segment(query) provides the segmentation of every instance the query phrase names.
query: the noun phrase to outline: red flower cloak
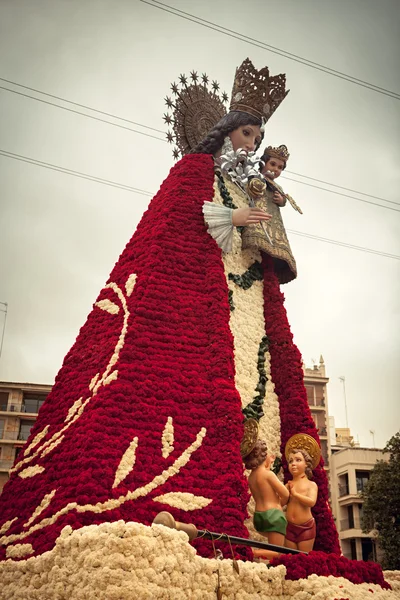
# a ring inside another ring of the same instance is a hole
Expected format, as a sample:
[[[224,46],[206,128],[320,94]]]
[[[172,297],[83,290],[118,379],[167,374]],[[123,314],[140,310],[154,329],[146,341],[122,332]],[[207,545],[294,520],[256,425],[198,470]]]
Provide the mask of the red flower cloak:
[[[243,430],[240,398],[234,383],[233,339],[229,326],[228,290],[220,250],[206,230],[202,210],[203,202],[212,200],[214,176],[212,156],[190,154],[174,166],[144,215],[136,231],[120,257],[63,364],[51,393],[43,406],[27,443],[16,464],[0,499],[1,558],[5,558],[7,547],[25,543],[28,555],[41,553],[52,548],[63,527],[70,524],[73,528],[120,519],[150,524],[160,510],[169,510],[177,520],[195,523],[198,527],[244,537],[248,535],[243,523],[247,514],[248,490],[239,450]],[[271,345],[272,374],[280,400],[283,440],[288,439],[290,427],[301,427],[310,419],[308,407],[285,389],[284,379],[279,383],[282,364],[279,352],[274,354],[275,332],[279,341],[280,322],[287,334],[286,313],[274,282],[268,293],[269,270],[265,269],[265,302],[277,302],[275,320],[267,330]],[[297,418],[289,426],[285,410],[294,401]],[[203,555],[210,555],[210,544],[201,540],[197,548]],[[182,502],[180,508],[170,506],[162,499],[166,495]],[[301,385],[297,362],[291,371],[297,387]],[[337,543],[332,536],[326,550],[335,551]]]

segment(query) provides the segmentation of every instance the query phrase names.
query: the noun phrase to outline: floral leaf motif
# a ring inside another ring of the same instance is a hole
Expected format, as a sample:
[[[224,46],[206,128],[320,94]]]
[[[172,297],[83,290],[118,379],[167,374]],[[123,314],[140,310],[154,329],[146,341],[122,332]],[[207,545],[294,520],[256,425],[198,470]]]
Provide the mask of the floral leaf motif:
[[[104,386],[108,385],[113,381],[115,381],[118,377],[118,370],[114,370],[109,376],[104,379],[103,384]]]
[[[50,426],[46,425],[44,429],[36,435],[25,451],[25,456],[28,456],[33,448],[45,437],[48,431]]]
[[[32,477],[45,471],[44,467],[42,467],[38,465],[34,466],[28,467],[22,470],[18,475],[23,479]]]
[[[34,525],[29,529],[20,533],[1,538],[1,543],[7,545],[25,538],[35,531],[44,527],[56,523],[59,517],[68,513],[75,509],[82,513],[90,512],[101,513],[121,506],[124,502],[133,501],[140,497],[145,497],[158,487],[164,485],[168,480],[176,475],[191,459],[193,453],[200,448],[207,433],[207,429],[203,426],[196,436],[196,438],[178,458],[166,469],[161,474],[154,477],[153,480],[144,485],[116,498],[106,500],[103,502],[99,502],[94,505],[87,504],[81,505],[76,502],[70,502],[60,509],[47,519],[43,519]],[[135,438],[131,445],[136,441],[137,446],[137,438]]]
[[[82,397],[80,397],[70,408],[67,415],[65,422],[68,422],[74,416],[81,406],[82,404]]]
[[[35,510],[32,515],[29,519],[24,525],[25,527],[29,527],[34,520],[48,507],[50,503],[56,492],[56,488],[50,492],[51,493],[45,495],[40,504]]]
[[[174,449],[173,442],[174,444],[174,429],[171,416],[169,416],[166,423],[162,436],[162,454],[163,458],[167,458],[171,453]]]
[[[119,465],[116,472],[114,482],[112,488],[117,487],[128,475],[132,470],[134,466],[136,459],[136,451],[138,444],[138,437],[134,437],[128,448],[123,455]]]
[[[90,392],[91,390],[92,392],[99,378],[100,374],[101,373],[97,373],[92,379],[89,385]]]
[[[14,521],[17,520],[18,517],[14,517],[14,518],[4,523],[3,524],[0,528],[0,535],[4,534],[11,526]]]
[[[9,546],[6,551],[6,557],[9,558],[22,558],[30,554],[33,554],[34,550],[31,544],[27,543],[25,544],[17,544],[14,546]]]
[[[105,311],[111,314],[118,314],[119,310],[119,306],[107,299],[105,299],[99,301],[95,303],[96,306]]]
[[[137,276],[134,272],[133,274],[131,274],[126,282],[125,287],[126,293],[128,297],[130,297],[133,291],[134,287],[136,283]]]
[[[43,457],[50,453],[56,447],[62,442],[65,436],[63,435],[62,434],[59,438],[54,441],[42,451],[41,457]]]
[[[186,511],[191,511],[200,509],[204,508],[209,505],[212,501],[212,499],[207,498],[200,496],[195,496],[194,494],[182,492],[170,492],[163,495],[155,497],[153,501],[164,503],[162,504],[167,504],[172,507],[180,509]]]

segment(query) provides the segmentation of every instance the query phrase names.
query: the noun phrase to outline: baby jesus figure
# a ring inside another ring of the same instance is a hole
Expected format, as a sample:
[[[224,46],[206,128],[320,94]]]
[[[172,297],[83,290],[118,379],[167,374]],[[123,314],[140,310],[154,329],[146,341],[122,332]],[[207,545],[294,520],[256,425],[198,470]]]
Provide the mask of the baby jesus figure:
[[[280,209],[285,206],[287,198],[295,209],[299,210],[294,200],[283,191],[276,181],[286,167],[289,156],[287,146],[282,145],[276,148],[270,146],[265,149],[261,161],[261,171],[265,181],[265,191],[261,194],[253,194],[249,185],[248,193],[252,198],[255,207],[265,210],[272,217],[267,221],[246,226],[242,234],[242,248],[252,248],[256,247],[273,258],[275,270],[281,283],[289,282],[297,276],[296,264],[288,240],[282,218]]]

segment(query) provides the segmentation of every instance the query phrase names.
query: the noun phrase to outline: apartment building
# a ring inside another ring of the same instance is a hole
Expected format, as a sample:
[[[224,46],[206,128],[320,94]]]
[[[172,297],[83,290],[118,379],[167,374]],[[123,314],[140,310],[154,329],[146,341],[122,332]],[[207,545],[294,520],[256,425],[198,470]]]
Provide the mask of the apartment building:
[[[0,382],[0,492],[8,478],[8,472],[25,443],[28,438],[31,429],[37,417],[40,408],[49,393],[51,389],[51,385],[46,385],[26,383],[22,383]]]
[[[349,429],[343,429],[335,436],[339,441],[338,445],[332,447],[331,466],[331,487],[332,507],[336,520],[342,552],[347,558],[357,560],[366,560],[380,561],[380,550],[377,546],[372,532],[362,533],[362,522],[363,500],[361,495],[370,476],[371,471],[378,460],[389,460],[389,454],[377,449],[357,447],[352,440]],[[349,443],[349,447],[343,447],[344,443]]]
[[[307,398],[311,413],[318,431],[321,443],[321,450],[328,476],[330,479],[330,458],[331,450],[329,432],[328,403],[327,392],[327,386],[329,379],[326,375],[325,363],[321,355],[319,365],[315,364],[312,368],[303,367],[304,377],[304,382],[307,393]]]

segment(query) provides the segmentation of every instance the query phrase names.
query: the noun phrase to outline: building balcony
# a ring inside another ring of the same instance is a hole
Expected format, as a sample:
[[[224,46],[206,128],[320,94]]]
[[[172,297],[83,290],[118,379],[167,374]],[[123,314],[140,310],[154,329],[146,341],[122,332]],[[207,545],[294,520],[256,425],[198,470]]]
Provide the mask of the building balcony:
[[[6,431],[2,430],[4,431],[0,431],[0,442],[3,443],[11,442],[12,443],[19,443],[19,442],[23,443],[27,440],[29,436],[29,432],[26,432],[18,430],[12,430]]]
[[[371,537],[371,533],[364,533],[361,528],[351,528],[349,529],[343,530],[339,530],[339,538],[341,541],[344,540],[348,540],[360,538],[369,538]]]
[[[28,405],[20,404],[21,405],[11,403],[7,405],[0,405],[0,413],[5,413],[9,415],[12,414],[12,416],[19,416],[21,415],[28,418],[32,415],[36,418],[40,408],[41,404],[37,403]]]
[[[340,529],[342,532],[346,530],[353,529],[361,529],[361,523],[359,518],[355,517],[352,519],[344,519],[340,521]]]
[[[363,502],[363,499],[361,495],[361,490],[357,490],[356,492],[351,492],[347,486],[339,486],[339,494],[338,501],[340,506],[345,506],[350,505],[355,503],[359,504]]]
[[[322,438],[327,437],[327,428],[325,427],[318,427],[318,429],[317,429],[319,437]]]

